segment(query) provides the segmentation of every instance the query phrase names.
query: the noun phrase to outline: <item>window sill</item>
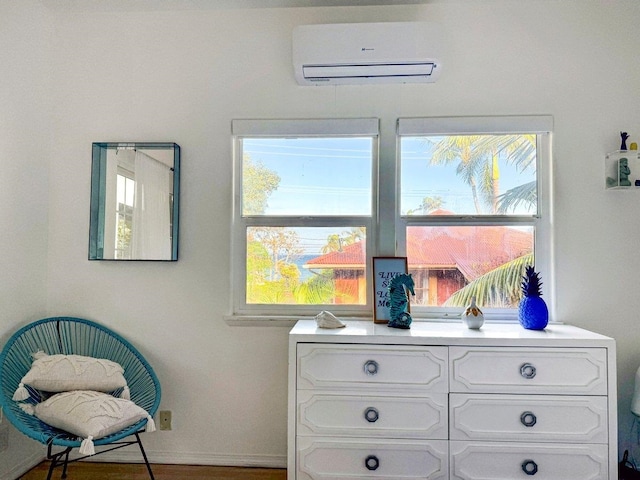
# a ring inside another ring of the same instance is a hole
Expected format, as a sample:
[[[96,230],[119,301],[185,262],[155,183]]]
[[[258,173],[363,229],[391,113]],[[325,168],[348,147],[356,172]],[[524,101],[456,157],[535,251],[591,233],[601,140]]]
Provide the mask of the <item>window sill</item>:
[[[223,318],[227,325],[234,327],[281,327],[292,328],[298,320],[306,318],[302,316],[296,316],[258,315],[226,315]],[[313,317],[305,317],[309,319]]]
[[[288,316],[284,315],[227,315],[223,317],[228,326],[253,327],[283,327],[292,328],[298,320],[312,320],[316,317],[312,315],[305,316],[305,315]],[[373,321],[371,317],[365,316],[361,317],[350,315],[352,316],[339,316],[339,320]]]
[[[234,327],[270,327],[293,328],[297,321],[303,319],[312,320],[315,316],[306,316],[302,315],[294,316],[264,315],[226,315],[223,318],[227,325]],[[459,316],[448,315],[444,315],[438,318],[413,318],[414,322],[460,323],[461,321]],[[518,323],[517,318],[485,318],[485,323]],[[338,317],[342,320],[372,321],[372,317],[359,317],[350,316],[346,317]],[[550,321],[549,324],[558,324],[562,322]]]

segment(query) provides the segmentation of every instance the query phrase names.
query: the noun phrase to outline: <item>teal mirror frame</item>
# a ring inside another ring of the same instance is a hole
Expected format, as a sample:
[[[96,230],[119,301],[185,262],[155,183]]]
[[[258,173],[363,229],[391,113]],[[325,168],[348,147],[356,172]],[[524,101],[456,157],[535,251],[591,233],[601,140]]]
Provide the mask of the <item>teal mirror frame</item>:
[[[88,260],[124,261],[178,261],[178,256],[180,179],[180,159],[181,151],[180,146],[175,143],[167,142],[94,142],[92,146],[92,160],[91,183],[89,245]],[[114,168],[108,168],[109,159],[116,153],[121,151],[148,152],[156,151],[161,152],[168,160],[172,158],[173,166],[168,168],[172,174],[171,184],[172,188],[170,206],[170,225],[169,229],[170,245],[162,255],[148,257],[144,255],[127,258],[115,258],[115,252],[112,256],[108,248],[105,252],[105,234],[108,230],[106,221],[108,217],[107,213],[110,209],[106,199],[110,196],[107,191],[107,183],[114,183],[117,179],[108,179],[108,171],[113,172]]]

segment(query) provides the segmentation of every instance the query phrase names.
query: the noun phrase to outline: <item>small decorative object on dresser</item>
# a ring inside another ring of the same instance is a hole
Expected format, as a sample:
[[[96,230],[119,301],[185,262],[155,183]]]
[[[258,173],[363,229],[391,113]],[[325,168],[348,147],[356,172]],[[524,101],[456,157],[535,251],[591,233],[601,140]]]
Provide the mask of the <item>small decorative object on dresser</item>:
[[[414,286],[415,284],[411,274],[402,274],[393,278],[389,285],[390,307],[390,318],[388,326],[392,328],[409,329],[412,321],[412,318],[408,311],[409,301],[407,291],[411,293],[415,297]]]
[[[522,287],[523,297],[520,302],[518,312],[519,322],[525,329],[538,330],[544,329],[548,323],[548,309],[545,302],[541,297],[541,287],[542,283],[539,277],[539,273],[535,271],[534,266],[527,266],[525,269],[525,274],[523,278]]]
[[[472,297],[469,305],[465,309],[462,315],[462,319],[469,329],[480,329],[484,323],[484,316],[482,312],[476,303],[476,298]]]
[[[315,316],[316,323],[319,328],[333,329],[336,328],[342,328],[346,326],[344,323],[337,318],[331,312],[323,311]]]
[[[389,286],[392,279],[397,276],[408,272],[407,257],[372,257],[372,278],[374,305],[374,323],[387,324],[391,318],[390,315],[390,305],[391,307]]]

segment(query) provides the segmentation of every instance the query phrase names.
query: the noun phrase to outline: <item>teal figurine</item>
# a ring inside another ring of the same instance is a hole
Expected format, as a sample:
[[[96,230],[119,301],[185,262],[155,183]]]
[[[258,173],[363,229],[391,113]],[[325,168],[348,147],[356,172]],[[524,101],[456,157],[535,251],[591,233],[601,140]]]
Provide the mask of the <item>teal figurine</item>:
[[[411,274],[401,274],[394,277],[389,284],[390,308],[390,319],[387,325],[392,328],[409,329],[412,322],[412,318],[408,311],[409,300],[408,299],[407,290],[411,295],[415,296],[414,288],[415,284]]]
[[[618,181],[619,186],[631,186],[631,183],[628,178],[631,172],[631,171],[628,165],[628,158],[620,158],[619,161],[619,183]]]
[[[535,330],[542,330],[547,326],[549,317],[547,305],[541,297],[541,287],[542,283],[538,274],[532,265],[525,268],[525,274],[521,285],[522,289],[523,297],[520,302],[518,310],[518,316],[520,324],[526,329]]]

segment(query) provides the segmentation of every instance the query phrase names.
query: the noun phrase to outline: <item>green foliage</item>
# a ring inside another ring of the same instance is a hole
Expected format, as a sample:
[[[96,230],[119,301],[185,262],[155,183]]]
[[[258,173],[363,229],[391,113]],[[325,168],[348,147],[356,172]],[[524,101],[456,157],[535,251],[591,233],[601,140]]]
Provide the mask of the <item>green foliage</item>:
[[[477,278],[461,289],[456,292],[445,302],[444,306],[453,307],[463,307],[469,304],[472,297],[476,298],[477,304],[481,307],[485,305],[500,306],[507,308],[517,306],[520,296],[519,283],[526,265],[533,262],[533,254],[529,253],[504,264]]]
[[[131,225],[127,223],[126,219],[120,216],[119,215],[117,225],[117,241],[116,250],[121,256],[117,258],[130,258],[131,252]]]
[[[438,196],[427,196],[423,198],[421,203],[417,209],[411,209],[407,211],[407,215],[427,215],[432,212],[439,209],[444,205],[444,201],[442,197]]]
[[[264,166],[261,162],[252,160],[249,155],[245,154],[243,158],[243,167],[242,190],[243,194],[242,205],[243,215],[259,215],[264,214],[268,205],[268,199],[272,192],[277,190],[281,179],[277,173]]]
[[[336,293],[333,280],[333,272],[329,270],[319,274],[315,275],[295,288],[293,291],[296,303],[303,304],[328,304],[332,303]]]
[[[434,165],[448,164],[458,162],[456,172],[464,182],[470,186],[475,207],[477,213],[482,213],[481,202],[490,207],[492,213],[504,213],[510,208],[514,208],[516,202],[525,200],[519,195],[526,195],[526,202],[535,204],[535,181],[526,188],[517,187],[502,195],[498,195],[500,175],[498,164],[498,157],[504,153],[507,162],[513,164],[521,171],[531,168],[535,168],[536,154],[536,135],[518,135],[474,135],[446,136],[440,141],[436,143],[431,160]],[[531,186],[534,192],[531,196]]]
[[[497,198],[497,213],[503,214],[508,213],[509,209],[515,210],[520,204],[525,204],[529,209],[534,208],[537,204],[537,196],[536,181],[532,181],[518,186],[508,190]]]
[[[349,231],[345,231],[340,234],[332,234],[327,237],[327,243],[322,247],[321,252],[325,254],[333,252],[341,252],[345,246],[364,240],[366,236],[366,227],[352,227]]]

